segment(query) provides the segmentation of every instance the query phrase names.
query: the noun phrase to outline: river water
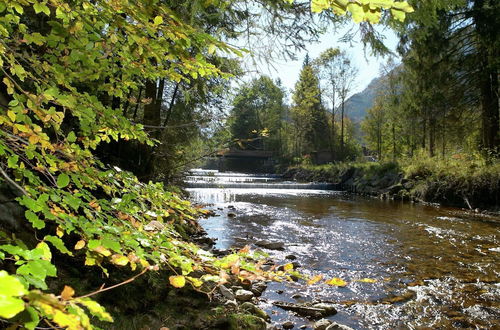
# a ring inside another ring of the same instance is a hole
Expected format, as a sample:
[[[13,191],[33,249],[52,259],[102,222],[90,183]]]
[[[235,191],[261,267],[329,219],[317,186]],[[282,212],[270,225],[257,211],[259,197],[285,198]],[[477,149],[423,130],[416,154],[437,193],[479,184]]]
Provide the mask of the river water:
[[[265,250],[276,260],[286,261],[286,256],[293,255],[302,266],[301,271],[312,274],[322,274],[325,279],[340,278],[349,283],[344,287],[329,286],[324,284],[307,286],[302,283],[271,283],[261,298],[260,306],[270,314],[273,322],[279,324],[289,320],[297,326],[303,325],[312,326],[308,320],[272,305],[274,301],[301,303],[316,300],[336,303],[338,313],[328,318],[356,329],[440,329],[459,328],[500,329],[500,218],[472,214],[456,209],[380,200],[355,196],[338,191],[324,190],[330,186],[322,184],[300,184],[282,181],[277,177],[195,170],[187,180],[192,200],[214,210],[218,215],[200,221],[210,237],[217,238],[216,248],[225,249],[250,245],[259,240],[284,243],[285,251]],[[358,281],[369,278],[373,283]]]

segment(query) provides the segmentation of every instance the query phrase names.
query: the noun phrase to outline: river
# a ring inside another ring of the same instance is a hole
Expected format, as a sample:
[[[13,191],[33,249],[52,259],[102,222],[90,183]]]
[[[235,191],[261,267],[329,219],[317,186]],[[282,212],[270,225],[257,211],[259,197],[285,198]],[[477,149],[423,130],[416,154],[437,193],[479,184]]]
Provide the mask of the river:
[[[323,275],[325,279],[340,278],[349,283],[344,287],[321,285],[306,286],[302,283],[271,283],[261,298],[260,307],[270,314],[273,323],[279,324],[289,320],[297,326],[312,326],[308,320],[272,305],[273,301],[290,302],[305,302],[315,300],[335,302],[338,313],[328,318],[356,329],[477,328],[500,328],[500,219],[471,213],[457,209],[381,200],[356,196],[338,191],[324,190],[330,186],[323,184],[300,184],[282,181],[274,176],[195,170],[187,179],[192,200],[214,210],[218,215],[200,221],[210,236],[217,239],[216,248],[225,249],[252,244],[259,240],[284,243],[285,251],[265,250],[275,259],[284,262],[291,254],[301,266],[300,270],[306,273]]]

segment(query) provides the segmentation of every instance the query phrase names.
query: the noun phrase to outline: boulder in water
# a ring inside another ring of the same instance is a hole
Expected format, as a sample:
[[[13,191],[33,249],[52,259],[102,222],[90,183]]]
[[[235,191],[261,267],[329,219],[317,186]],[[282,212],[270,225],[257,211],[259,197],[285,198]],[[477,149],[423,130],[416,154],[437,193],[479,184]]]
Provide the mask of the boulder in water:
[[[332,321],[326,319],[323,319],[319,320],[313,324],[313,329],[316,330],[326,330],[328,327],[332,322]]]
[[[255,245],[266,249],[275,250],[284,250],[284,243],[282,242],[273,242],[265,240],[260,240],[255,243]]]

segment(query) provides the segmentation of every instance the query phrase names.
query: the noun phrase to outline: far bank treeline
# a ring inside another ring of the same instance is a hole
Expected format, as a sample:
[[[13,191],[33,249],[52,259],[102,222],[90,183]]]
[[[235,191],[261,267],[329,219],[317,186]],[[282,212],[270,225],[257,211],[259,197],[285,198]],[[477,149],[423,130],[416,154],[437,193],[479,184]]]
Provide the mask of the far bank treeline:
[[[316,59],[306,58],[298,81],[291,93],[291,103],[287,104],[288,98],[279,81],[273,82],[268,76],[255,79],[239,89],[234,100],[229,126],[233,137],[239,139],[240,148],[272,150],[284,164],[354,160],[363,155],[370,155],[379,160],[395,161],[401,159],[432,157],[491,161],[498,158],[500,140],[499,125],[499,89],[498,76],[500,64],[500,18],[500,4],[495,1],[431,1],[414,5],[420,10],[404,24],[395,24],[400,40],[398,51],[402,61],[397,64],[390,59],[382,67],[376,100],[361,123],[351,123],[345,110],[345,101],[352,93],[354,80],[360,75],[344,50],[328,49]],[[328,155],[322,158],[317,156],[320,152]]]

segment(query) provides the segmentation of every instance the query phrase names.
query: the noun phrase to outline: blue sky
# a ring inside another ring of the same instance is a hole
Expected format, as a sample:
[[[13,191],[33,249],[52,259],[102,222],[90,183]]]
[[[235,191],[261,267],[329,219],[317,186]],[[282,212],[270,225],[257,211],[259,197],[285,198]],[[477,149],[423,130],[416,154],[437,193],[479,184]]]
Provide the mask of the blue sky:
[[[335,33],[331,30],[327,33],[323,35],[318,43],[310,44],[307,48],[307,52],[311,58],[315,58],[323,51],[331,47],[336,47],[346,50],[359,70],[359,74],[351,95],[361,91],[375,78],[379,76],[379,68],[381,63],[385,62],[385,58],[371,56],[369,47],[364,51],[362,42],[357,37],[349,43],[341,42],[340,38],[353,26],[349,26]],[[273,63],[275,70],[266,65],[259,65],[258,70],[260,74],[265,74],[275,78],[280,78],[283,84],[289,92],[293,89],[300,72],[306,52],[297,53],[297,61],[277,61]],[[378,31],[382,33],[386,38],[384,42],[391,50],[395,51],[398,40],[395,34],[390,29],[379,27]]]

